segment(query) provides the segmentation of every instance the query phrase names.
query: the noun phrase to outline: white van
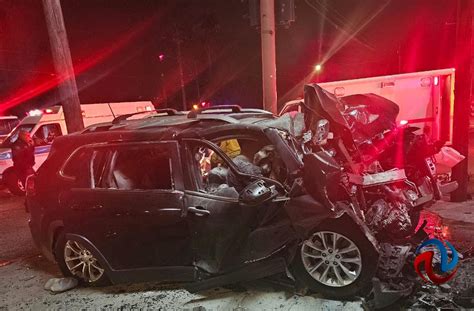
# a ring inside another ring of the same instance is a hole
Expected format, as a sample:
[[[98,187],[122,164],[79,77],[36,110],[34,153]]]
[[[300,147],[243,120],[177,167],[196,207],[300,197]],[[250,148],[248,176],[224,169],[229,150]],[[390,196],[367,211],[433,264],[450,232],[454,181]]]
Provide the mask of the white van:
[[[32,138],[35,144],[35,171],[45,161],[49,153],[51,144],[55,137],[68,134],[63,111],[62,106],[55,106],[41,110],[32,110],[16,127],[5,139],[0,146],[0,180],[13,192],[19,190],[12,185],[8,181],[7,175],[14,171],[12,169],[13,164],[12,159],[11,145],[17,140],[19,132],[23,130],[30,132]],[[129,102],[107,103],[87,104],[81,105],[82,114],[85,127],[98,123],[109,122],[121,115],[140,112],[152,111],[155,109],[152,103],[148,101],[141,101],[139,102]]]

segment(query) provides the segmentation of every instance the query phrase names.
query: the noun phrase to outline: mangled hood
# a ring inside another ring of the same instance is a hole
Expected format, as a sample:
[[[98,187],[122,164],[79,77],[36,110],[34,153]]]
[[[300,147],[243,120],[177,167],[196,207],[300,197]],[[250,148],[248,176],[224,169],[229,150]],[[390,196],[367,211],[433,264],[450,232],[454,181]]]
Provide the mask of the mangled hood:
[[[305,114],[305,126],[308,131],[319,119],[328,119],[331,123],[332,130],[336,131],[341,130],[349,130],[356,144],[362,143],[387,130],[390,130],[396,127],[396,121],[399,111],[398,105],[391,101],[375,94],[359,94],[338,98],[332,94],[324,90],[317,84],[305,85],[304,92],[304,100],[303,111]]]

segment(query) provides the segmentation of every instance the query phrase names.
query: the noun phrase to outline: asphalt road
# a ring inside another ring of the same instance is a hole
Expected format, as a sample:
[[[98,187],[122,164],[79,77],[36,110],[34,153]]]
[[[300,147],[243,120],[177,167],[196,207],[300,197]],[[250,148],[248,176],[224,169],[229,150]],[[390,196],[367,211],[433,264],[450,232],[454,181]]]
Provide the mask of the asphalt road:
[[[10,196],[8,193],[2,191],[0,194],[0,265],[4,262],[32,256],[39,254],[33,243],[27,223],[28,219],[28,215],[25,211],[23,203],[24,199],[22,198]]]

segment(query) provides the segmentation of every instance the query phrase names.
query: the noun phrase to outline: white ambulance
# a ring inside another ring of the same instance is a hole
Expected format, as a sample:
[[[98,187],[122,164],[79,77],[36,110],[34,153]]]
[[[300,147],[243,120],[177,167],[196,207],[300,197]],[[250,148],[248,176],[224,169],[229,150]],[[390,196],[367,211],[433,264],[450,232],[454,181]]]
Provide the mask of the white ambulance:
[[[19,184],[13,169],[11,146],[17,139],[20,131],[29,131],[35,144],[35,171],[45,161],[49,153],[52,142],[55,137],[68,134],[63,111],[62,106],[54,106],[41,110],[33,110],[29,112],[28,116],[23,119],[6,138],[0,146],[0,176],[2,183],[8,187],[11,192],[17,192],[14,194],[21,194],[23,189],[21,183]],[[121,115],[133,113],[151,111],[156,110],[150,101],[141,101],[139,102],[127,102],[107,103],[85,104],[81,105],[82,114],[85,127],[98,123],[109,122]]]
[[[397,121],[410,124],[421,128],[430,127],[433,139],[447,141],[448,143],[452,141],[452,132],[454,105],[454,90],[455,70],[451,68],[438,70],[382,76],[332,82],[318,83],[322,88],[338,97],[348,96],[348,95],[372,93],[382,96],[394,102],[399,106],[400,110]],[[290,101],[286,103],[280,113],[280,115],[287,112],[299,110],[302,99]]]

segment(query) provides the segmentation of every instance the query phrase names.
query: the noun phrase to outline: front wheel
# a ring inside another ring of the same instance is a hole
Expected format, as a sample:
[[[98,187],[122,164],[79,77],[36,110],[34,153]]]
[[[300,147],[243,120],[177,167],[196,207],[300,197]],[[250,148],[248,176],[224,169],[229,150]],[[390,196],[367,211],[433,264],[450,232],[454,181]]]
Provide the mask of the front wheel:
[[[347,298],[357,295],[364,295],[370,291],[372,278],[375,274],[377,265],[377,255],[374,248],[356,225],[347,221],[341,221],[337,219],[328,221],[320,225],[299,247],[291,268],[296,279],[311,289],[333,298]]]
[[[79,280],[79,281],[88,285],[96,286],[107,285],[109,282],[104,269],[88,247],[79,242],[66,239],[62,233],[59,237],[55,247],[55,255],[59,266],[64,276],[69,277],[74,277]]]

